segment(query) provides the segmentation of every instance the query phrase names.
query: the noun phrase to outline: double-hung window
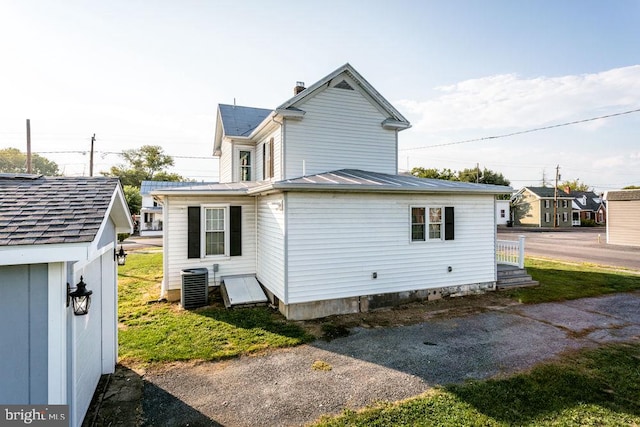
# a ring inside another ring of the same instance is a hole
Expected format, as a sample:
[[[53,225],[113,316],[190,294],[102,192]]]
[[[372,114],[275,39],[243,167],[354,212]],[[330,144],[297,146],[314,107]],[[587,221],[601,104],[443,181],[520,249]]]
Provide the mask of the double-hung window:
[[[433,207],[411,206],[411,241],[415,242],[431,240],[454,240],[454,207]]]
[[[226,215],[226,208],[222,207],[204,207],[204,224],[205,256],[218,255],[225,255],[226,239],[225,233]]]
[[[422,207],[411,207],[411,241],[425,241],[425,214],[426,208]]]
[[[442,226],[442,208],[438,207],[439,208],[429,208],[429,239],[441,239],[442,233],[441,234]]]
[[[239,153],[240,175],[240,181],[252,181],[252,166],[251,151],[247,150],[240,150]]]

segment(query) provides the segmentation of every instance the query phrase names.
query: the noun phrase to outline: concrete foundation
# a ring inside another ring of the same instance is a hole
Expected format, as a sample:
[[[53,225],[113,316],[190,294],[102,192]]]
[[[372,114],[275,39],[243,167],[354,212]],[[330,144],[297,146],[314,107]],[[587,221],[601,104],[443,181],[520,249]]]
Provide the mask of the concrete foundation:
[[[445,297],[456,297],[483,293],[496,290],[496,282],[486,282],[474,284],[461,285],[427,289],[352,297],[285,305],[282,301],[271,301],[277,304],[279,311],[289,320],[306,320],[336,315],[363,312],[380,308],[396,306],[402,304],[416,301],[435,300]]]

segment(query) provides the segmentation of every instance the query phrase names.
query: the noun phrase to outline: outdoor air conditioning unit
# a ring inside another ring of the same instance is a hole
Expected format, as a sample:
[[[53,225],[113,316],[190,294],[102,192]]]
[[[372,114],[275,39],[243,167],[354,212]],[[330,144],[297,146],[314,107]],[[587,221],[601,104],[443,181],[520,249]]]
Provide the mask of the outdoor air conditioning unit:
[[[181,304],[184,309],[192,309],[208,305],[208,270],[205,268],[195,268],[193,269],[186,269],[182,270]]]

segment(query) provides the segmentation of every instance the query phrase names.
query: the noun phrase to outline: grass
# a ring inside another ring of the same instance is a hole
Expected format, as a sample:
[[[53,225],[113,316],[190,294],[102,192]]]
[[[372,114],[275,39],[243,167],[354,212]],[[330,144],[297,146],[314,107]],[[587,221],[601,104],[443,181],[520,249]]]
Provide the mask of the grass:
[[[584,263],[580,264],[572,264],[540,259],[528,259],[525,264],[526,269],[533,279],[540,282],[540,286],[528,288],[522,288],[505,292],[508,296],[523,303],[537,303],[568,300],[587,297],[591,297],[613,293],[640,290],[640,275],[634,272]]]
[[[312,336],[296,325],[285,320],[281,315],[266,307],[228,310],[218,305],[192,311],[182,310],[177,303],[149,303],[158,298],[162,276],[162,254],[133,254],[127,256],[127,265],[119,267],[119,349],[121,362],[127,364],[162,362],[185,360],[219,360],[257,352],[269,349],[294,346],[312,340]]]
[[[346,426],[563,426],[640,426],[640,343],[615,345],[568,354],[558,361],[541,365],[527,372],[506,378],[472,382],[434,389],[418,397],[395,403],[382,403],[357,412],[348,410],[338,417],[326,417],[314,425],[323,427]]]

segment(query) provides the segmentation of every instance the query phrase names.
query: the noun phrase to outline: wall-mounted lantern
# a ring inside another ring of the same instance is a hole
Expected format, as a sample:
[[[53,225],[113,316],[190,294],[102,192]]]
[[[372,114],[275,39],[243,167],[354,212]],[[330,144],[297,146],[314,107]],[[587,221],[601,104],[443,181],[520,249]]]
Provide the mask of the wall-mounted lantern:
[[[74,314],[79,316],[82,315],[87,315],[90,305],[92,291],[86,289],[86,282],[85,284],[81,275],[80,282],[76,286],[75,290],[73,292],[70,287],[67,283],[67,306],[69,306],[69,301],[71,301],[73,308]]]
[[[122,245],[121,245],[120,249],[116,254],[117,265],[125,265],[126,263],[126,259],[127,255],[123,249]]]

